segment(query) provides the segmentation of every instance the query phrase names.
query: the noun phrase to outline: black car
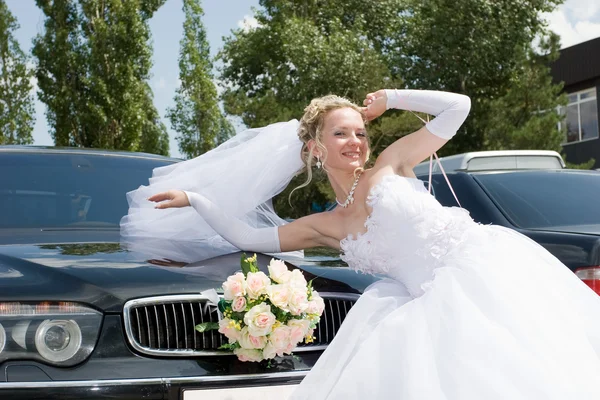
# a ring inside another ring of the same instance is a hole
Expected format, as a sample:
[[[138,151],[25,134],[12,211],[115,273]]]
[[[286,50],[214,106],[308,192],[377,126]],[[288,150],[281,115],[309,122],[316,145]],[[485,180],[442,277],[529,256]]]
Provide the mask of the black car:
[[[600,173],[596,171],[568,170],[549,170],[496,171],[472,172],[459,171],[448,173],[448,178],[462,206],[469,211],[474,220],[483,224],[495,224],[511,228],[529,237],[544,247],[596,291],[600,295],[600,206],[598,200],[600,196]],[[432,179],[432,188],[436,198],[445,206],[458,206],[442,174],[433,174]],[[426,182],[429,177],[425,174],[417,176]]]
[[[177,252],[162,256],[129,248],[120,242],[119,221],[127,212],[126,193],[148,182],[153,168],[171,164],[179,160],[144,154],[49,148],[0,146],[0,399],[196,399],[255,398],[259,393],[263,399],[280,398],[302,379],[330,341],[368,281],[343,268],[320,267],[320,261],[303,260],[289,267],[300,267],[326,301],[326,309],[315,333],[315,342],[297,348],[294,356],[279,358],[271,363],[239,362],[235,356],[217,348],[224,343],[224,337],[215,331],[197,332],[193,327],[200,322],[217,321],[218,315],[199,292],[220,286],[228,276],[240,269],[240,254],[236,253],[191,263],[176,260]],[[259,254],[259,265],[266,266],[270,258]],[[146,248],[155,249],[151,242]]]

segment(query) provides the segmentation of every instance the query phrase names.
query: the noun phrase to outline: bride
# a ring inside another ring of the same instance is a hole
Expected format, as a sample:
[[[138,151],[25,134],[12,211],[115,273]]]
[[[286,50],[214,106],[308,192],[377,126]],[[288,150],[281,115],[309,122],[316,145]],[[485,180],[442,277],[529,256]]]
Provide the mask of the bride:
[[[130,212],[122,221],[123,236],[174,236],[178,227],[186,236],[221,244],[223,253],[237,249],[270,253],[285,252],[318,246],[339,249],[349,266],[358,271],[386,276],[369,287],[350,312],[335,339],[293,395],[293,399],[600,399],[600,298],[546,250],[523,235],[503,227],[476,224],[463,209],[442,207],[412,172],[413,167],[443,146],[456,132],[468,115],[471,100],[465,96],[446,92],[407,90],[381,90],[367,95],[363,108],[335,95],[312,100],[299,123],[276,124],[234,140],[186,164],[156,172],[150,185],[129,194]],[[313,214],[286,224],[274,214],[269,202],[303,166],[311,177],[312,167],[325,170],[339,206],[332,211]],[[364,169],[370,150],[366,123],[392,108],[428,113],[437,116],[419,130],[396,141],[380,154],[372,168]],[[244,175],[247,164],[236,167],[237,181],[212,180],[209,168],[228,158],[228,154],[252,159],[258,167]],[[249,180],[248,189],[230,198],[236,187],[224,191],[223,186]],[[166,213],[180,224],[165,219]]]

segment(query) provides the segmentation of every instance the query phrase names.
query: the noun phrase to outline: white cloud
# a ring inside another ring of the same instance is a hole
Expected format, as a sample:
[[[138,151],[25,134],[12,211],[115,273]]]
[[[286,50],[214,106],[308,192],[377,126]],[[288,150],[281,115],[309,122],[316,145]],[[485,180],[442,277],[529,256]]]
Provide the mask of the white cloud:
[[[564,4],[559,7],[552,13],[545,16],[550,29],[560,35],[562,48],[568,47],[585,41],[600,37],[600,2],[585,0],[567,0]]]
[[[255,17],[246,15],[247,16],[244,16],[243,20],[238,21],[237,26],[243,30],[245,32],[258,28],[260,25]]]

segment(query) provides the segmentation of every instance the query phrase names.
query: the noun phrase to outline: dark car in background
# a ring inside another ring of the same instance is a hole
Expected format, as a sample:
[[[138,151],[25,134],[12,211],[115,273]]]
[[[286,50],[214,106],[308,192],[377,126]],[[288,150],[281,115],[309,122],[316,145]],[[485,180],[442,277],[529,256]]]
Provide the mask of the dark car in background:
[[[457,171],[448,173],[449,180],[462,206],[469,211],[474,220],[483,224],[495,224],[511,228],[529,237],[547,249],[600,295],[600,172],[563,169],[541,169],[539,170],[475,171]],[[432,175],[432,188],[438,201],[447,206],[458,206],[442,174],[438,173]],[[428,180],[427,173],[417,175],[424,181]]]
[[[0,399],[210,399],[243,398],[282,399],[305,375],[335,334],[366,282],[344,268],[321,268],[318,261],[302,260],[297,263],[326,301],[326,309],[315,333],[316,342],[296,348],[295,356],[279,358],[273,363],[243,363],[229,353],[218,349],[225,339],[215,331],[200,333],[193,329],[196,323],[218,320],[218,315],[199,292],[220,286],[227,276],[239,270],[240,253],[202,259],[203,249],[194,248],[198,255],[198,262],[180,262],[176,250],[195,243],[172,244],[175,251],[162,257],[157,246],[150,242],[146,246],[151,252],[129,248],[120,242],[119,220],[127,211],[126,193],[148,182],[153,168],[171,164],[179,160],[145,154],[48,148],[0,146]],[[265,266],[271,258],[259,254],[259,265]]]

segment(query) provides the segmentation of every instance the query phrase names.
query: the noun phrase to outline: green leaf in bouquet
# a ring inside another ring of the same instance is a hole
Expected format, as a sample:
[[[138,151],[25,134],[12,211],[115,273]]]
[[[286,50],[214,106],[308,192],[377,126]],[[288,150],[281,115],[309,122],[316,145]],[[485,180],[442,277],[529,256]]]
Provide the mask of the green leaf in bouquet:
[[[201,333],[206,331],[218,329],[219,328],[219,324],[215,322],[205,322],[195,326],[195,329],[199,332]]]
[[[223,300],[225,299],[220,299],[219,303],[218,304],[218,308],[221,313],[223,313],[229,309],[231,308],[231,301]]]
[[[245,313],[246,312],[232,312],[231,315],[230,319],[232,319],[238,321],[243,321]]]
[[[308,300],[311,300],[312,294],[312,283],[315,278],[309,280],[307,284]]]
[[[255,254],[251,257],[246,257],[248,256],[244,252],[242,255],[241,262],[241,266],[242,272],[246,277],[249,272],[258,272],[259,270],[257,264],[257,255]]]
[[[236,349],[241,347],[238,342],[233,342],[235,343],[227,343],[222,345],[217,349],[222,350],[228,350],[232,351]]]

